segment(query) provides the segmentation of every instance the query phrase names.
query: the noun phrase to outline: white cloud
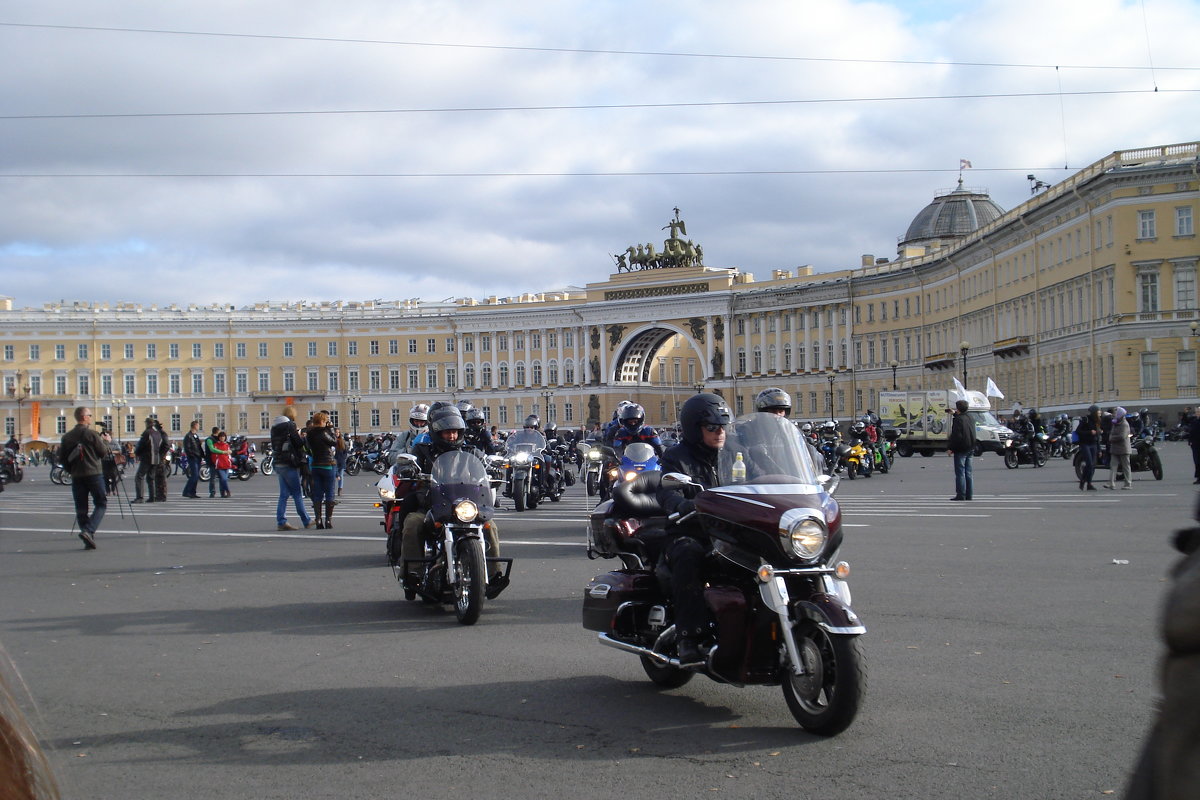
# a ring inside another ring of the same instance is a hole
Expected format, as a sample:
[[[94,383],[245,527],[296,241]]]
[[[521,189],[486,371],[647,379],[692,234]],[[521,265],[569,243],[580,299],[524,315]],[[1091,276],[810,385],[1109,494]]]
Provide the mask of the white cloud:
[[[1191,2],[925,2],[719,3],[530,2],[461,5],[357,0],[337,4],[213,2],[198,6],[117,0],[102,5],[66,0],[54,4],[12,3],[0,22],[497,46],[934,62],[928,64],[625,55],[0,26],[0,105],[5,115],[313,111],[722,102],[1162,89],[1156,94],[654,108],[84,119],[0,120],[5,159],[0,168],[0,265],[7,293],[28,306],[62,298],[192,302],[506,295],[601,280],[613,269],[609,255],[634,242],[662,239],[660,228],[678,205],[711,264],[756,271],[812,264],[819,270],[857,265],[860,253],[892,256],[897,238],[938,189],[953,187],[959,157],[975,163],[966,180],[1009,208],[1028,196],[1027,170],[1053,182],[1116,149],[1196,139],[1200,107],[1195,95],[1169,91],[1200,88],[1200,70],[1190,68],[1200,9]],[[519,177],[519,173],[724,172],[865,169],[868,173]],[[341,175],[503,173],[510,177],[254,177],[269,174]],[[243,177],[2,177],[16,175],[214,175]],[[1019,68],[950,65],[946,61],[1042,65]],[[1080,65],[1148,66],[1155,71],[1080,69]]]

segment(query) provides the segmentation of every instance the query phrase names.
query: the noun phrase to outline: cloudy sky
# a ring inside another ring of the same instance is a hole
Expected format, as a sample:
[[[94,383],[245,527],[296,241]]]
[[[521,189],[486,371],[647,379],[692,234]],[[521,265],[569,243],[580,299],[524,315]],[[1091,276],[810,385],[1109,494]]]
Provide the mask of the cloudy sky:
[[[709,264],[757,273],[810,263],[818,272],[858,265],[861,253],[893,256],[897,238],[936,192],[955,186],[960,158],[972,161],[964,179],[1008,209],[1030,196],[1029,173],[1053,183],[1115,150],[1200,139],[1200,4],[1194,0],[901,0],[583,1],[227,0],[187,3],[152,0],[8,0],[0,11],[0,288],[19,307],[74,300],[200,303],[508,295],[600,281],[615,269],[609,255],[637,242],[661,242],[676,205]]]

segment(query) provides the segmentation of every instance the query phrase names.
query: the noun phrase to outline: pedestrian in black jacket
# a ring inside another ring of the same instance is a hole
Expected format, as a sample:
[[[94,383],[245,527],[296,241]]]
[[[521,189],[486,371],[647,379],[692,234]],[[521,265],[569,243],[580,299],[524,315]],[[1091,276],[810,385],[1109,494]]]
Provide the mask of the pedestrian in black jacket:
[[[948,441],[948,451],[953,456],[956,493],[951,501],[968,501],[973,499],[973,473],[972,460],[977,439],[974,421],[968,414],[969,404],[965,399],[956,400],[954,414]]]

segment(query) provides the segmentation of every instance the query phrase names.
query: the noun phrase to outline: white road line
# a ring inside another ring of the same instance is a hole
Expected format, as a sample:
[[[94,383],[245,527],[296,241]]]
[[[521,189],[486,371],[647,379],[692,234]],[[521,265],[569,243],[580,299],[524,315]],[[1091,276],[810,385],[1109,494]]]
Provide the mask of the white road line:
[[[239,532],[192,532],[145,530],[140,531],[102,529],[100,533],[101,542],[105,537],[120,536],[189,536],[237,538],[293,539],[314,540],[336,540],[386,542],[386,536],[365,536],[306,534],[285,532],[263,533]],[[528,546],[585,547],[585,541],[542,541],[501,539],[501,545]],[[7,527],[0,527],[0,531],[38,532],[56,534],[65,532],[58,528]]]

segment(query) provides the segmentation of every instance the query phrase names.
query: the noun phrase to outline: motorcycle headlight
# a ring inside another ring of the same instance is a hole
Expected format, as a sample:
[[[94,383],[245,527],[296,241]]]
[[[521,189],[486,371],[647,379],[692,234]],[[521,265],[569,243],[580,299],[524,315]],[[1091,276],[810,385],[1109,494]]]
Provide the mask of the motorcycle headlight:
[[[472,522],[478,515],[478,507],[473,501],[467,500],[462,500],[455,504],[454,509],[455,515],[458,520],[462,522]]]
[[[395,497],[395,492],[394,488],[379,487],[378,490],[381,499],[387,501],[394,501]]]
[[[587,458],[592,461],[600,461],[601,455],[599,452],[591,451],[587,454]]]
[[[823,520],[815,515],[812,509],[790,509],[780,518],[779,532],[785,551],[806,560],[818,557],[828,539],[828,531]]]
[[[627,471],[624,475],[624,481],[630,481],[637,477],[639,473],[636,471],[630,470],[632,471]]]
[[[525,452],[518,452],[511,457],[511,463],[518,464],[528,463],[530,459],[529,454]]]

